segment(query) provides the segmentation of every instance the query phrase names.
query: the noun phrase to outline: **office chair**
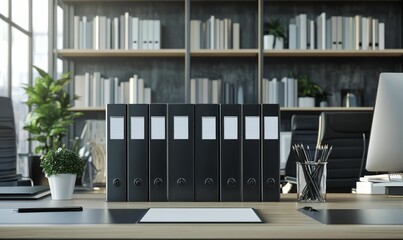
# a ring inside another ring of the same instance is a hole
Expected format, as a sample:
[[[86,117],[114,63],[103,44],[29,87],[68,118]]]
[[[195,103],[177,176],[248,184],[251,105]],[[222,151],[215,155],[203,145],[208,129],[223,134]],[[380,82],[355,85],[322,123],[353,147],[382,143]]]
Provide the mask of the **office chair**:
[[[365,170],[365,165],[368,143],[372,122],[372,112],[322,112],[320,116],[318,139],[318,144],[324,145],[327,144],[333,146],[333,150],[329,157],[327,167],[327,192],[342,192],[351,193],[352,189],[356,186],[356,183],[362,175],[366,174]]]
[[[319,116],[315,115],[293,115],[291,119],[291,146],[295,144],[302,144],[312,146],[316,146],[318,136]],[[288,192],[296,192],[296,163],[297,159],[291,147],[286,164],[285,175],[285,181],[288,182],[294,183],[291,188]]]
[[[16,135],[14,117],[12,102],[11,98],[4,97],[0,97],[0,163],[0,186],[32,185],[32,181],[29,179],[22,179],[22,175],[16,173],[17,153]]]

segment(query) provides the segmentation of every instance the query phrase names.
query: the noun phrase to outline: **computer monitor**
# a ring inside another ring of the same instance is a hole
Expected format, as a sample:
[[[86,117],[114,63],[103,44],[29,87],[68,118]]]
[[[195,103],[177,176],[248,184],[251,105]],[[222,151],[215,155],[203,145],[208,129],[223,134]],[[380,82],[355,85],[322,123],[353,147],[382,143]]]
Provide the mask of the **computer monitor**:
[[[374,109],[372,125],[367,158],[366,165],[366,169],[369,171],[378,172],[399,173],[403,173],[403,73],[380,73],[375,105]]]

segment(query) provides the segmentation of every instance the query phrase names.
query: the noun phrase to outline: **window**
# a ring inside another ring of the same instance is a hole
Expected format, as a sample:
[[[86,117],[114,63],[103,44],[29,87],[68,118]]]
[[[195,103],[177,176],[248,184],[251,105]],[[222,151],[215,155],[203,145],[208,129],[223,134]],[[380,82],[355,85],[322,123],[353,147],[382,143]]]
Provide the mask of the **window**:
[[[32,67],[34,64],[48,72],[49,58],[49,24],[49,5],[54,1],[50,0],[0,0],[0,96],[12,97],[15,118],[17,141],[17,151],[18,155],[17,164],[17,172],[29,177],[28,159],[29,151],[28,132],[23,129],[28,109],[25,103],[27,96],[22,88],[23,84],[30,84],[32,81],[32,76],[36,76],[36,73]]]

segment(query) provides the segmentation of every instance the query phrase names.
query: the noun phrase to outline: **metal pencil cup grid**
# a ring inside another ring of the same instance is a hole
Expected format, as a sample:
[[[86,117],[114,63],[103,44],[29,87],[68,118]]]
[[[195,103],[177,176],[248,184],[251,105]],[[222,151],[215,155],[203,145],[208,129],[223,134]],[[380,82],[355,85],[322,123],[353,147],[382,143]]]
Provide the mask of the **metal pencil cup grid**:
[[[294,144],[292,148],[297,157],[297,200],[300,202],[326,202],[326,191],[327,169],[327,161],[330,154],[332,150],[332,147],[327,145],[323,146],[316,146],[316,148],[309,148],[309,146],[305,146],[302,144]]]

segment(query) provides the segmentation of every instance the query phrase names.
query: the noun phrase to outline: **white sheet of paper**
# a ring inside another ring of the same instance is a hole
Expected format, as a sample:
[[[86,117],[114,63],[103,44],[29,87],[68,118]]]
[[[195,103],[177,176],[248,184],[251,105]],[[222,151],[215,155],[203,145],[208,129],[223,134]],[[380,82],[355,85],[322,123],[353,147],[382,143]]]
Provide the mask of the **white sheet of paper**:
[[[165,138],[165,117],[161,116],[152,116],[151,119],[151,139],[156,140],[164,140]]]
[[[245,119],[245,139],[250,140],[259,140],[260,138],[260,117],[256,116],[246,116]]]
[[[224,139],[229,140],[234,140],[238,139],[238,118],[235,116],[224,116]]]
[[[215,140],[216,138],[216,117],[202,117],[202,139],[205,140]]]
[[[264,139],[267,140],[277,139],[279,138],[278,133],[278,117],[264,117]]]
[[[120,116],[111,116],[110,119],[110,127],[109,138],[113,140],[123,140],[124,138],[124,117]]]
[[[208,223],[262,223],[261,219],[257,216],[256,212],[251,208],[150,208],[147,212],[139,222],[142,223]]]
[[[131,139],[142,140],[145,138],[145,122],[144,117],[131,117],[131,121],[130,125],[131,129]]]
[[[186,140],[189,138],[189,134],[188,129],[189,129],[188,124],[188,117],[186,116],[174,116],[174,139],[178,140]]]

